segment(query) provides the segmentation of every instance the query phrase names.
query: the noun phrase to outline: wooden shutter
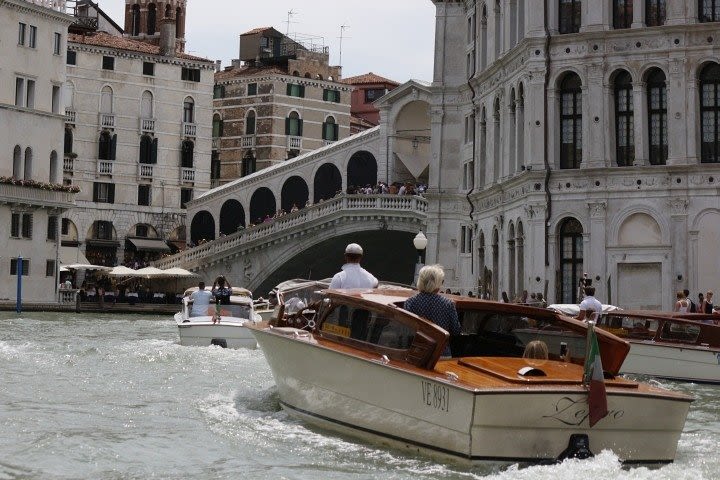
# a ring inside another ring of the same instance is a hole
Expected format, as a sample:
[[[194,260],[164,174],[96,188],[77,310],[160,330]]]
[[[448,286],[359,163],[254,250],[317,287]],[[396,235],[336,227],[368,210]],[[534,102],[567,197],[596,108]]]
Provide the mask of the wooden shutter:
[[[339,138],[339,124],[334,124],[333,126],[334,132],[334,136],[333,140],[338,140]]]
[[[322,139],[324,140],[328,140],[326,133],[327,125],[328,125],[327,122],[323,122],[322,127]]]
[[[108,184],[108,203],[114,203],[115,193],[115,184]]]
[[[288,117],[286,117],[285,122],[285,135],[290,135],[290,118]]]
[[[302,137],[303,135],[303,121],[302,119],[298,119],[298,136]]]
[[[287,96],[291,96],[292,92],[292,84],[287,83],[289,84],[287,84],[286,94]]]
[[[299,97],[304,98],[305,96],[305,85],[301,85],[299,86],[300,92]]]
[[[155,164],[157,163],[158,147],[158,138],[154,138],[152,142],[152,146],[150,150],[150,163]]]
[[[99,196],[100,183],[94,183],[93,186],[93,202],[98,202]]]
[[[112,138],[110,144],[109,160],[115,160],[116,158],[117,142],[117,134],[116,134],[112,136]]]

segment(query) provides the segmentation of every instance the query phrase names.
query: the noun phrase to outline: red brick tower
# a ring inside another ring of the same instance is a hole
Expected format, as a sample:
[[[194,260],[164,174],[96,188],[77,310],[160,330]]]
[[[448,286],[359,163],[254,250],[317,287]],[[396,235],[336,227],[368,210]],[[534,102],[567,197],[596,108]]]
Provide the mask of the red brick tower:
[[[176,43],[176,52],[183,52],[185,44],[186,0],[125,0],[126,5],[125,14],[125,35],[131,38],[148,42],[160,46],[162,28],[164,19],[169,18],[175,20]]]

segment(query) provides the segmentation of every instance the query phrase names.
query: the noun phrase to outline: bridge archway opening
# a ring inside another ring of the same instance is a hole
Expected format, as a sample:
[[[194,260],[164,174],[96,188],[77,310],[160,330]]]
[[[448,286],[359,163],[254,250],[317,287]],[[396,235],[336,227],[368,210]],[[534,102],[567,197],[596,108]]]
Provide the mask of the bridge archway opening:
[[[392,123],[393,143],[393,152],[392,181],[403,181],[430,183],[429,174],[429,166],[432,155],[430,141],[431,124],[429,112],[429,103],[423,100],[414,100],[403,106],[400,110]]]
[[[237,232],[240,226],[245,227],[246,225],[245,214],[243,206],[238,200],[232,199],[228,200],[222,205],[220,213],[220,224],[219,226],[220,234],[228,235]]]
[[[347,169],[347,182],[348,186],[364,187],[367,185],[373,186],[377,184],[377,162],[375,158],[370,152],[364,151],[358,151],[351,156]]]
[[[212,215],[208,211],[202,210],[195,214],[191,223],[191,240],[196,246],[201,240],[210,241],[215,239],[215,221]]]
[[[298,176],[292,176],[283,185],[281,193],[281,208],[286,212],[291,212],[291,211],[295,205],[299,210],[305,206],[309,198],[309,192],[307,184],[304,179]]]
[[[271,190],[266,187],[261,187],[254,192],[251,198],[250,207],[250,221],[256,224],[261,223],[266,216],[273,217],[277,210],[275,197]]]
[[[327,200],[333,198],[338,191],[342,190],[342,177],[338,168],[334,165],[330,163],[324,163],[318,170],[315,175],[314,182],[314,203],[318,203],[322,200]]]

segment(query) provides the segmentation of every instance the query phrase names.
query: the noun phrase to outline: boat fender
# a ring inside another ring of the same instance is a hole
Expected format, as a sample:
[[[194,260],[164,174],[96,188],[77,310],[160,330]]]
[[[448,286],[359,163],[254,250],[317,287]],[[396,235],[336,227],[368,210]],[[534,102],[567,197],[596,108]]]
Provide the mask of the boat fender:
[[[211,340],[211,345],[218,346],[220,346],[222,348],[227,348],[227,339],[215,338]]]
[[[595,456],[590,450],[588,434],[572,434],[569,439],[568,446],[557,459],[560,462],[568,458],[585,459],[590,458]]]

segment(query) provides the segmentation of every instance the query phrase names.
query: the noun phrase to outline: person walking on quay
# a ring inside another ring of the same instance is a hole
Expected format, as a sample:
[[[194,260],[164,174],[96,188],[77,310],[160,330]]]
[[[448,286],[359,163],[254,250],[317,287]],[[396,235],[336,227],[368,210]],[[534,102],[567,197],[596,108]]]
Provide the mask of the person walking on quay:
[[[345,250],[345,263],[342,267],[342,271],[334,275],[329,286],[330,289],[355,288],[376,288],[379,282],[377,278],[360,266],[360,262],[363,256],[363,249],[358,243],[350,243]]]
[[[416,315],[426,318],[447,331],[452,335],[461,335],[461,330],[456,309],[452,301],[443,296],[439,295],[445,276],[442,266],[438,265],[423,266],[419,271],[417,286],[419,293],[407,299],[404,304],[404,309]],[[441,356],[446,357],[451,357],[451,350],[448,342]]]
[[[602,312],[602,303],[595,298],[595,287],[591,286],[583,287],[585,296],[579,306],[579,314],[576,318],[579,320],[589,321],[590,320],[597,321]]]

